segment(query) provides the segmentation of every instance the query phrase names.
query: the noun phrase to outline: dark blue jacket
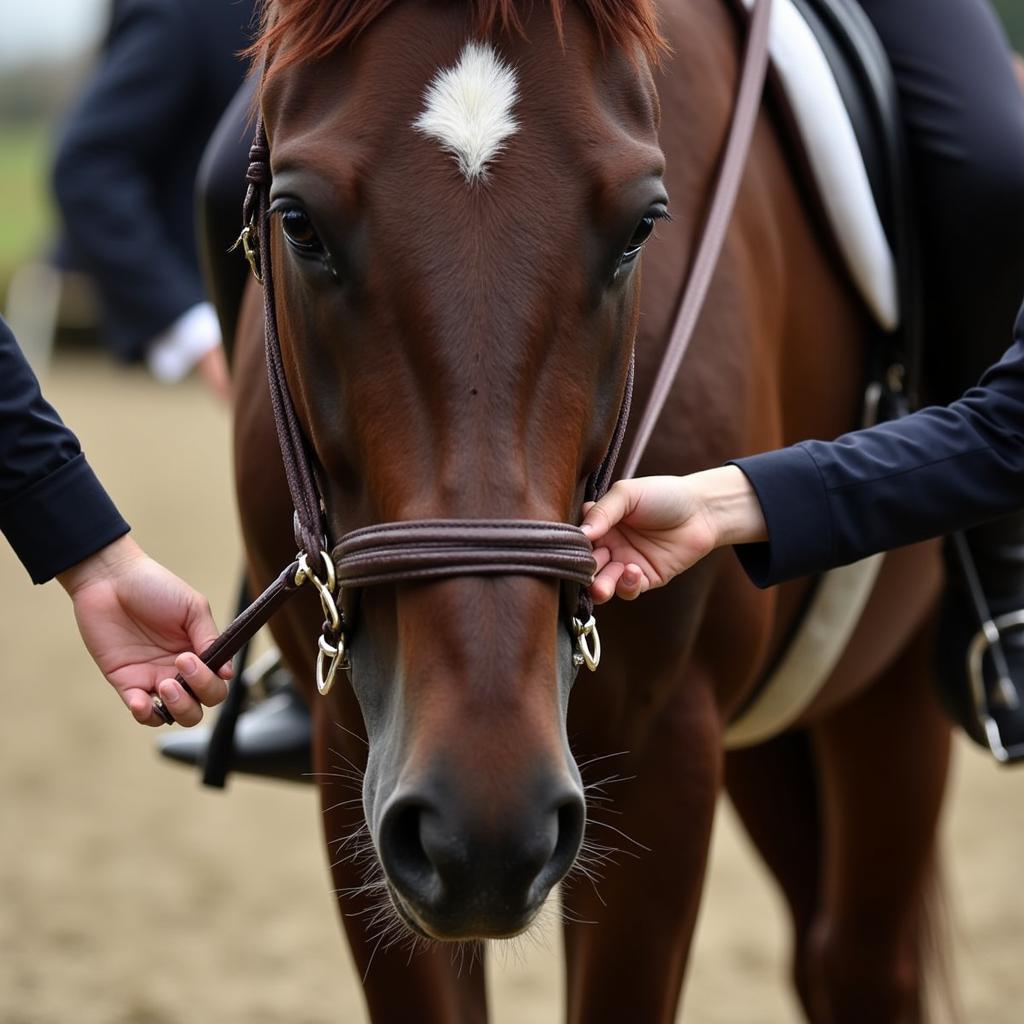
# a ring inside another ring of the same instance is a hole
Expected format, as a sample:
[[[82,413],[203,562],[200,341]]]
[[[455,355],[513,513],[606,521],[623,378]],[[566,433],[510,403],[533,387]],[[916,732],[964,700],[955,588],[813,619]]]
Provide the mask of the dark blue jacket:
[[[104,339],[125,359],[139,358],[148,342],[204,298],[197,253],[194,183],[202,152],[225,107],[240,86],[245,69],[237,54],[249,41],[254,0],[118,0],[109,38],[96,71],[69,117],[58,147],[53,183],[64,220],[70,261],[91,275],[97,285],[103,310]]]
[[[767,543],[737,547],[738,556],[755,584],[766,586],[851,562],[871,554],[957,530],[1024,508],[1024,308],[1015,329],[1015,341],[1002,360],[986,373],[979,385],[948,407],[929,407],[903,419],[845,435],[833,442],[807,441],[785,449],[735,461],[753,485],[763,508],[770,538]]]
[[[86,558],[128,531],[128,527],[86,462],[77,439],[42,396],[37,381],[5,323],[0,318],[0,528],[36,583],[42,583]]]

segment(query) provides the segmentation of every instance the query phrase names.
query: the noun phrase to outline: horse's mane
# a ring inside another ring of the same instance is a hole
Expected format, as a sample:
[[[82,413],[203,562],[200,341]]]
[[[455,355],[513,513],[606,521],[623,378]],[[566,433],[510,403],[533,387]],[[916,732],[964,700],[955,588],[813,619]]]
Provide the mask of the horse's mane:
[[[256,67],[263,67],[265,79],[290,66],[323,58],[337,47],[355,39],[398,0],[263,0],[260,37],[249,51]],[[564,4],[576,2],[593,21],[602,46],[628,48],[636,46],[653,62],[657,62],[667,47],[659,31],[653,0],[548,0],[560,35]],[[533,0],[449,0],[464,3],[470,10],[474,30],[483,38],[496,30],[523,35],[522,13]]]

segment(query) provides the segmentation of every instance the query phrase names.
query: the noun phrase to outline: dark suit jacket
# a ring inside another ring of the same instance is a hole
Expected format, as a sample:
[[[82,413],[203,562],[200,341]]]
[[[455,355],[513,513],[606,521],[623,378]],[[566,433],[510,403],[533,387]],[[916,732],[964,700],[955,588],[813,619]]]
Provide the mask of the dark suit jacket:
[[[747,573],[760,587],[815,573],[885,550],[964,528],[1024,508],[1024,308],[1015,329],[1015,342],[1000,362],[986,373],[980,384],[950,406],[927,408],[903,419],[845,435],[833,442],[810,441],[735,462],[751,480],[765,513],[769,542],[736,548]]]
[[[36,583],[42,583],[106,546],[129,529],[87,463],[76,438],[42,396],[37,381],[6,324],[0,318],[0,528]]]
[[[57,152],[54,185],[73,262],[93,276],[104,308],[104,337],[124,359],[139,358],[145,345],[204,297],[196,247],[194,181],[203,149],[223,110],[241,84],[245,69],[237,53],[248,44],[253,0],[120,0],[100,63],[67,121]]]

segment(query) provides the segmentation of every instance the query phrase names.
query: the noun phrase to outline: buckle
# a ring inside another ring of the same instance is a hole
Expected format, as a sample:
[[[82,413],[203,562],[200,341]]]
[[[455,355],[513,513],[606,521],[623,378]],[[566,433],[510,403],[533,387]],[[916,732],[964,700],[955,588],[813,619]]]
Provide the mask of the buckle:
[[[259,263],[258,251],[253,242],[256,233],[254,223],[250,222],[244,226],[238,238],[227,252],[234,252],[241,246],[244,256],[248,262],[252,273],[258,283],[263,284],[263,279]]]
[[[596,670],[600,662],[602,653],[600,636],[598,631],[595,617],[591,615],[585,624],[579,618],[573,617],[572,622],[573,632],[575,636],[576,646],[573,656],[573,663],[577,668],[585,665],[592,672]]]
[[[986,620],[968,647],[968,676],[976,716],[983,729],[990,750],[997,763],[1007,764],[1024,759],[1024,740],[1007,747],[992,712],[1000,707],[1009,711],[1017,711],[1021,705],[1020,697],[1007,671],[1005,657],[1001,649],[1001,640],[1004,633],[1011,630],[1024,628],[1024,609]],[[993,699],[989,700],[989,690],[984,677],[984,656],[991,651],[997,674]]]
[[[340,595],[340,589],[337,585],[334,562],[326,551],[320,551],[326,578],[322,579],[310,568],[306,552],[301,553],[298,560],[298,568],[295,575],[295,586],[300,587],[307,581],[311,582],[317,591],[325,618],[321,634],[318,638],[318,648],[316,666],[317,687],[320,694],[326,696],[333,686],[338,669],[349,671],[350,665],[343,622],[337,599]]]

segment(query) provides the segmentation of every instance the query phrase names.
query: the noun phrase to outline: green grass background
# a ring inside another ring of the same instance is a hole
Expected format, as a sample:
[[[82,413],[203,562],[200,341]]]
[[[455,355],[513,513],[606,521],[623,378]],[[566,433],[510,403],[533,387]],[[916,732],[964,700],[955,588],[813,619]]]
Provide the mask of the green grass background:
[[[0,297],[4,294],[9,278],[19,263],[44,251],[53,234],[54,216],[48,194],[47,172],[51,142],[51,129],[47,123],[0,124]]]

